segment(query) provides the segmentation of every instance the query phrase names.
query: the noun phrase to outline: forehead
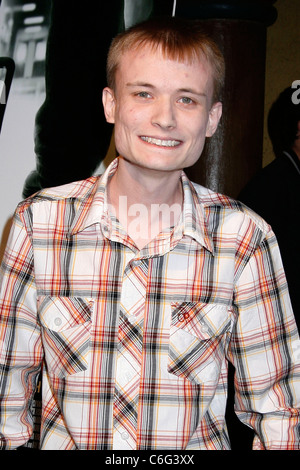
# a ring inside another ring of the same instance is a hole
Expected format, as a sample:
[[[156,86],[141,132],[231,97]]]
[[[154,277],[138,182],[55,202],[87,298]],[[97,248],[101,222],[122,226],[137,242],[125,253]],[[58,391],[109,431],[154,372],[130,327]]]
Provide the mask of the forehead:
[[[171,78],[174,82],[182,80],[192,80],[201,83],[213,84],[213,75],[211,66],[203,54],[195,55],[191,56],[190,54],[183,58],[179,58],[162,50],[161,46],[155,48],[148,44],[138,47],[131,50],[126,51],[121,55],[118,69],[116,75],[116,83],[124,82],[129,78],[145,77],[149,81],[154,80],[158,82],[163,82],[166,78]]]

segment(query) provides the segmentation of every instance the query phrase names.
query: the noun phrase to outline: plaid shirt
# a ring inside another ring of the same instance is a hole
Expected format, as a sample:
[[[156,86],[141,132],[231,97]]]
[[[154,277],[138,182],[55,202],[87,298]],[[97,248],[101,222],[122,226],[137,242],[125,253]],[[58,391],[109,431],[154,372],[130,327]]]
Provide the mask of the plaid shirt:
[[[41,449],[186,449],[230,449],[224,416],[226,401],[228,359],[235,365],[236,411],[240,419],[255,430],[254,449],[299,449],[300,345],[276,239],[270,228],[263,220],[239,203],[191,183],[183,172],[181,177],[184,193],[184,207],[179,221],[174,228],[162,233],[139,251],[116,219],[110,216],[106,200],[107,178],[116,170],[116,159],[102,176],[43,191],[19,204],[2,266],[0,345],[0,439],[3,448],[14,448],[26,442],[32,434],[32,417],[29,410],[39,371],[43,370]]]

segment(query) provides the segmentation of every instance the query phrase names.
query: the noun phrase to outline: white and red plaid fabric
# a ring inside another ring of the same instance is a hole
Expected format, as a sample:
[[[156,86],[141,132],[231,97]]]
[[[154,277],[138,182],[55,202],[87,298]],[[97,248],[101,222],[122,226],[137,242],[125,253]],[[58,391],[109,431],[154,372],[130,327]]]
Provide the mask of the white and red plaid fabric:
[[[273,232],[264,221],[238,202],[191,183],[183,172],[181,177],[184,193],[184,206],[178,225],[162,233],[141,250],[137,249],[120,224],[107,210],[106,195],[107,181],[119,163],[116,159],[102,176],[43,191],[22,202],[17,209],[7,249],[2,264],[0,310],[0,441],[3,449],[19,447],[31,437],[32,427],[29,405],[40,369],[43,364],[41,449],[186,449],[230,449],[224,416],[227,391],[227,360],[235,365],[236,411],[240,419],[255,430],[254,449],[299,449],[300,345],[278,247]]]

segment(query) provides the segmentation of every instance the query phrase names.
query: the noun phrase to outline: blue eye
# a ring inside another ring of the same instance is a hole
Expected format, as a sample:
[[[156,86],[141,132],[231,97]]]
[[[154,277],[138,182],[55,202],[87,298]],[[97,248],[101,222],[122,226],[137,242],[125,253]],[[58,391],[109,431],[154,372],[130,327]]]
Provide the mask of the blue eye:
[[[193,102],[193,100],[191,98],[187,97],[183,97],[178,101],[180,101],[184,104],[192,104]]]
[[[137,95],[138,96],[142,98],[147,98],[151,97],[149,93],[145,91],[141,91],[143,92],[138,92]]]

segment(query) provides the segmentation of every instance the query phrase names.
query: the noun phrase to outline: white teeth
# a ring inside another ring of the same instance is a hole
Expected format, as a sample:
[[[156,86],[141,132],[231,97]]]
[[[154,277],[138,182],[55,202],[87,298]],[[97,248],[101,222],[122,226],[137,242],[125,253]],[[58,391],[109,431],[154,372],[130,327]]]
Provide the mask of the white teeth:
[[[160,146],[170,147],[174,147],[180,144],[180,142],[175,140],[164,140],[152,138],[150,137],[142,136],[141,139],[149,143],[154,144]]]

